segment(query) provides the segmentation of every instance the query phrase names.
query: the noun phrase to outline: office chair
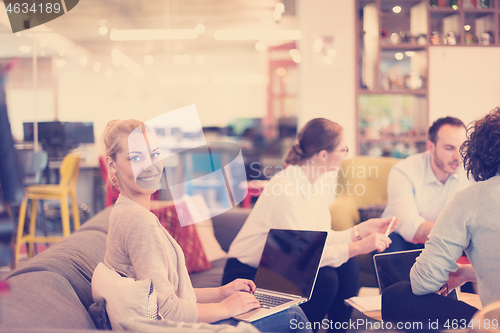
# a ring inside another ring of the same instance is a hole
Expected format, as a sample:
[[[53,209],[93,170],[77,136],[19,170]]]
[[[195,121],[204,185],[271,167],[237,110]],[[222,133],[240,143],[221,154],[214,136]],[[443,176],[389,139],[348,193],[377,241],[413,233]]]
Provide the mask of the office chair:
[[[80,167],[81,160],[79,156],[74,154],[69,154],[64,157],[59,171],[60,175],[60,184],[35,185],[29,186],[25,189],[25,194],[20,208],[19,219],[14,259],[14,264],[16,266],[19,256],[21,245],[25,243],[29,244],[28,249],[28,255],[30,259],[33,255],[35,242],[47,242],[51,243],[56,242],[70,234],[69,205],[68,196],[71,196],[72,202],[72,206],[74,229],[78,230],[80,226],[78,204],[76,196],[76,185]],[[45,200],[59,200],[61,203],[61,213],[63,237],[35,237],[36,226],[37,206],[38,200]],[[28,235],[23,236],[24,225],[28,200],[31,200],[31,215]]]

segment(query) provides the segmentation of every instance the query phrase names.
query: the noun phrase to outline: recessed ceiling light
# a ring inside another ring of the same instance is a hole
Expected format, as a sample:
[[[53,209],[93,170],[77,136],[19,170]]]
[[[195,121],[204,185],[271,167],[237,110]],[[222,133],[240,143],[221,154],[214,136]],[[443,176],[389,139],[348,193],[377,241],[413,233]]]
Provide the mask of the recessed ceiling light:
[[[100,29],[98,30],[100,35],[105,36],[108,32],[108,28],[106,26],[102,26],[98,28]]]
[[[413,57],[415,55],[415,51],[407,51],[406,50],[405,55],[409,57]]]
[[[286,69],[282,67],[281,67],[277,69],[277,73],[279,76],[283,76],[286,75]]]
[[[335,49],[331,48],[330,48],[327,53],[329,57],[334,58],[336,56],[337,52]]]
[[[395,58],[398,60],[402,60],[404,56],[403,55],[403,54],[399,52],[395,54]]]
[[[465,31],[470,31],[471,27],[470,25],[465,25],[464,27]]]
[[[264,52],[266,49],[266,45],[261,41],[257,41],[259,42],[256,42],[255,46],[256,50],[260,52]]]
[[[285,9],[285,7],[283,3],[280,2],[276,4],[275,8],[275,12],[277,12],[281,14],[284,13]]]
[[[199,34],[201,34],[205,32],[206,31],[206,27],[202,24],[197,24],[195,27],[195,31]]]
[[[400,6],[394,6],[392,9],[394,13],[400,13],[402,9]]]

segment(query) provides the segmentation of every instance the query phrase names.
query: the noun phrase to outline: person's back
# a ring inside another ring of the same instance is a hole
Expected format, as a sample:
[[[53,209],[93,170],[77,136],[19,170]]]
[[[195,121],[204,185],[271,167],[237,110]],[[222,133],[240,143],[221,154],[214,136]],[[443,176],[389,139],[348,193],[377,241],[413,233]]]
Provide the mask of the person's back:
[[[500,226],[497,219],[500,214],[500,145],[500,107],[497,107],[484,117],[474,122],[468,130],[468,138],[463,144],[460,149],[467,175],[474,178],[478,183],[459,192],[447,203],[438,218],[422,253],[417,259],[410,272],[411,283],[401,282],[388,287],[382,295],[382,316],[385,321],[437,321],[439,330],[445,328],[444,324],[454,321],[467,324],[478,309],[465,303],[445,297],[451,291],[469,281],[478,283],[480,300],[483,306],[500,300],[500,263],[498,259]],[[462,256],[464,250],[471,264],[460,264],[456,261]]]

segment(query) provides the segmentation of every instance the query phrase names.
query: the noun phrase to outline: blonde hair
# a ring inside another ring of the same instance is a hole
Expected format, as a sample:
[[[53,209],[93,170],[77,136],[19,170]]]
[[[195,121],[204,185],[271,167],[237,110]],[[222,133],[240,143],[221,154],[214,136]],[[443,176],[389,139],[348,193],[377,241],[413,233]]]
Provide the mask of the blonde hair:
[[[108,122],[104,130],[102,135],[102,139],[104,147],[105,155],[107,158],[108,156],[114,161],[116,161],[116,155],[121,152],[123,148],[121,144],[121,137],[124,135],[128,135],[133,132],[137,128],[143,126],[143,122],[135,119],[131,119],[123,120],[116,119]],[[117,187],[117,181],[114,176],[113,178],[108,168],[108,180],[112,186]]]

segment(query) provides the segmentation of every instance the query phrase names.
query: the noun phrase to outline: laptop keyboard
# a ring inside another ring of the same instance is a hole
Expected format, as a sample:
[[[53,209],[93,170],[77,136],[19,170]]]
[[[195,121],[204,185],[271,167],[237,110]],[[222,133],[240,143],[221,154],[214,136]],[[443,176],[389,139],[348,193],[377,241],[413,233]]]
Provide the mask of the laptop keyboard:
[[[253,295],[262,303],[261,307],[267,309],[269,309],[291,301],[292,299],[265,294],[259,293],[257,292]]]

